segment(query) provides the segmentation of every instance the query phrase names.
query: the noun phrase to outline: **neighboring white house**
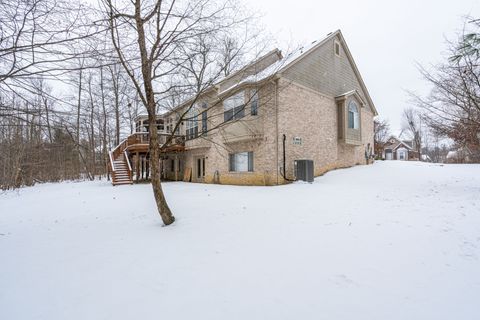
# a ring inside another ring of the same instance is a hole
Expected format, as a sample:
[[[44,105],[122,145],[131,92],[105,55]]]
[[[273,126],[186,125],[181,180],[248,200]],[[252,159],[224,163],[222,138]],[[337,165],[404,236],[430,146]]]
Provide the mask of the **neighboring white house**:
[[[382,158],[386,160],[400,160],[404,161],[413,160],[418,160],[418,154],[414,151],[413,146],[413,142],[411,141],[401,140],[395,137],[391,137],[385,146],[382,151]]]

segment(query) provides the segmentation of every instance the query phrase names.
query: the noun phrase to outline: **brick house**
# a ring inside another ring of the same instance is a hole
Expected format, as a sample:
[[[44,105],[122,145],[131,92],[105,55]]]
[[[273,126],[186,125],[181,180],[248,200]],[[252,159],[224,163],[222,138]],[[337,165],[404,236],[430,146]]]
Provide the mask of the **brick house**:
[[[284,57],[277,48],[209,88],[196,102],[176,132],[182,140],[180,149],[165,149],[162,159],[162,175],[164,179],[211,183],[247,185],[279,185],[295,179],[295,160],[305,159],[313,160],[315,177],[329,170],[367,163],[367,159],[373,152],[373,117],[377,115],[376,109],[340,30],[330,34],[324,39],[311,44]],[[144,166],[148,169],[148,154],[134,146],[139,140],[139,135],[134,139],[111,152],[111,167],[129,168],[128,177],[132,179],[132,171],[140,172]],[[160,116],[157,124],[160,133],[171,134],[175,120],[193,104],[190,100]],[[145,127],[144,118],[138,117],[137,122],[138,131]],[[126,182],[124,177],[119,183]]]
[[[401,140],[397,138],[392,136],[388,140],[384,146],[382,152],[382,159],[389,160],[401,160],[405,161],[412,160],[419,160],[419,154],[416,150],[414,142],[410,140]]]

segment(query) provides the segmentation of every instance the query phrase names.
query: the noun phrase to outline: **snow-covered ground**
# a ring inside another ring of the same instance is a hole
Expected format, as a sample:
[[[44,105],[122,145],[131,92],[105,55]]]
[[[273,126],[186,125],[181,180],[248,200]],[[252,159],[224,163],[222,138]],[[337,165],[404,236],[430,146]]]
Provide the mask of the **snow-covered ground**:
[[[177,220],[173,226],[163,227],[155,208],[150,185],[114,186],[105,181],[40,185],[0,195],[0,319],[230,319],[480,319],[480,165],[442,165],[391,161],[330,172],[312,184],[300,183],[277,187],[246,187],[177,183],[164,183],[166,193]]]

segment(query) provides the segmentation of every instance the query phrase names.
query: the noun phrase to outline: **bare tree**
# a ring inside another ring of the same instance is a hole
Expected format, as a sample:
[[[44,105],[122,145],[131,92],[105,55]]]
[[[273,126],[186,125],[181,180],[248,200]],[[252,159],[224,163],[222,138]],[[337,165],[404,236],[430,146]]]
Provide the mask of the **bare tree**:
[[[382,154],[382,151],[390,136],[391,135],[390,130],[390,126],[387,120],[383,120],[378,118],[374,120],[374,151],[377,156]]]
[[[438,135],[452,139],[458,147],[470,150],[472,158],[480,160],[480,57],[478,53],[478,42],[480,31],[480,25],[475,18],[470,26],[473,30],[463,32],[459,37],[459,41],[448,43],[448,56],[445,62],[435,66],[430,70],[419,66],[419,69],[423,77],[433,88],[429,95],[425,97],[412,93],[413,103],[424,110],[424,119],[427,125]]]
[[[153,191],[159,213],[165,225],[173,223],[175,219],[166,201],[161,184],[159,166],[160,150],[156,122],[158,111],[163,107],[156,102],[162,97],[168,97],[172,91],[180,86],[185,86],[185,90],[193,95],[191,106],[182,113],[172,132],[176,130],[196,101],[224,70],[213,69],[216,64],[213,58],[219,55],[214,45],[218,39],[225,38],[226,34],[245,20],[232,2],[221,3],[208,0],[180,1],[120,1],[105,0],[104,5],[109,24],[113,46],[122,65],[136,89],[139,98],[148,113],[149,125],[149,150],[151,165],[151,178]],[[173,133],[165,144],[169,143],[173,138]],[[172,86],[172,80],[175,76],[177,79]]]
[[[424,127],[422,117],[420,113],[416,110],[412,108],[406,108],[404,111],[402,121],[403,121],[402,128],[403,134],[405,134],[408,139],[412,140],[413,148],[420,159],[422,144],[423,131]]]

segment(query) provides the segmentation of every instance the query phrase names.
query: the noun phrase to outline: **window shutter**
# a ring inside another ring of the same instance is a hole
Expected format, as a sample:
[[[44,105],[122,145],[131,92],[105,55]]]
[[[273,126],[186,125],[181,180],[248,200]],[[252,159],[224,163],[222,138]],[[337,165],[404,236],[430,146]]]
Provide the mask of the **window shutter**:
[[[207,129],[207,111],[203,111],[202,114],[202,132],[205,133],[206,133]]]
[[[235,154],[229,154],[229,171],[235,171]]]
[[[248,170],[249,172],[253,172],[254,171],[253,166],[254,165],[253,162],[253,152],[248,152]]]

